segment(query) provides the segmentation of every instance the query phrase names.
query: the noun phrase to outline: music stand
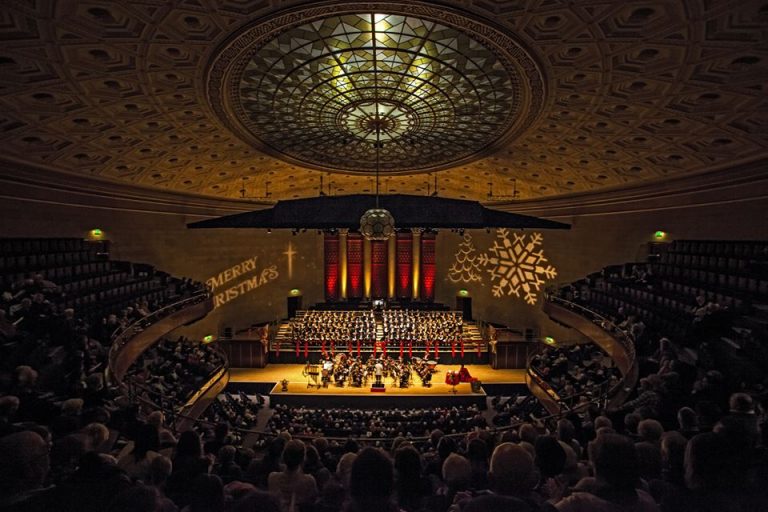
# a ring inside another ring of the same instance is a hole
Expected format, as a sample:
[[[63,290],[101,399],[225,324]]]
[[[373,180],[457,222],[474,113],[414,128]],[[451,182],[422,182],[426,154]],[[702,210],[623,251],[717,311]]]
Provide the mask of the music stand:
[[[307,388],[317,387],[318,389],[322,387],[322,385],[318,383],[318,380],[320,373],[319,365],[307,363],[305,370],[305,375],[307,378]]]

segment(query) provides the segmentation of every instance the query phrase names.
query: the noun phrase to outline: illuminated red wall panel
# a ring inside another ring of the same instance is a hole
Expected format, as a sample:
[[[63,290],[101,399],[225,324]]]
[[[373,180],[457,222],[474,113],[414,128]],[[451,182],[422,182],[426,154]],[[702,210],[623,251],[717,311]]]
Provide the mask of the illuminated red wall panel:
[[[396,298],[410,298],[412,292],[411,287],[413,254],[412,253],[412,233],[408,232],[398,232],[396,240]]]
[[[324,273],[325,295],[325,300],[337,300],[339,296],[339,239],[338,235],[326,233],[324,237]]]
[[[363,294],[363,243],[362,236],[358,233],[349,233],[347,240],[347,253],[348,283],[347,294],[348,298],[362,298]]]
[[[436,268],[436,257],[435,253],[436,239],[436,233],[426,231],[422,234],[421,241],[421,259],[420,288],[421,298],[424,300],[434,300],[434,292]]]
[[[375,240],[371,242],[371,294],[372,298],[386,298],[387,294],[387,262],[388,250],[386,241],[377,241]]]

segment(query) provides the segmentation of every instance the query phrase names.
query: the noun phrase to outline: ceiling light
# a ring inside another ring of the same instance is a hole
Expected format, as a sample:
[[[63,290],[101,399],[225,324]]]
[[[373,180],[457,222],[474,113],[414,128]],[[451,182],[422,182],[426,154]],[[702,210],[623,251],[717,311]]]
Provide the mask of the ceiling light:
[[[373,45],[374,98],[375,114],[372,119],[368,118],[366,127],[369,131],[375,131],[376,138],[375,147],[375,177],[376,183],[375,208],[367,210],[360,218],[360,232],[365,239],[383,241],[388,239],[395,234],[395,220],[389,211],[383,208],[379,208],[379,177],[381,138],[381,130],[386,127],[387,120],[381,116],[380,107],[378,99],[378,78],[376,40],[376,30],[374,25],[372,41]]]

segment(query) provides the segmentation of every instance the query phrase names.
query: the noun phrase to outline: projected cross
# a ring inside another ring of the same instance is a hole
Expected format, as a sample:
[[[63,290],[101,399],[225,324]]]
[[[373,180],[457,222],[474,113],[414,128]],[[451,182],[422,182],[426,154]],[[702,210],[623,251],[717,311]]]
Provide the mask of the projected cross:
[[[288,257],[288,276],[290,280],[292,278],[293,262],[293,256],[298,253],[294,250],[290,241],[287,250],[282,253]]]

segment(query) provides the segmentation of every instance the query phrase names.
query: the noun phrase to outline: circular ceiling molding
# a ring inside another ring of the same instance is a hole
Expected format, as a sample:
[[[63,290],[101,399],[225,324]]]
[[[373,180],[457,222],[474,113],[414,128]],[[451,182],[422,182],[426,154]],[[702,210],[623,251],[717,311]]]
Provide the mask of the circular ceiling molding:
[[[380,136],[380,172],[387,173],[430,171],[474,161],[524,132],[538,118],[545,101],[544,79],[539,67],[520,44],[492,26],[450,10],[411,2],[389,3],[379,11],[373,4],[354,3],[334,4],[291,11],[244,28],[214,54],[207,77],[207,91],[213,110],[229,128],[255,147],[299,164],[328,171],[371,172],[375,170],[377,128]]]

